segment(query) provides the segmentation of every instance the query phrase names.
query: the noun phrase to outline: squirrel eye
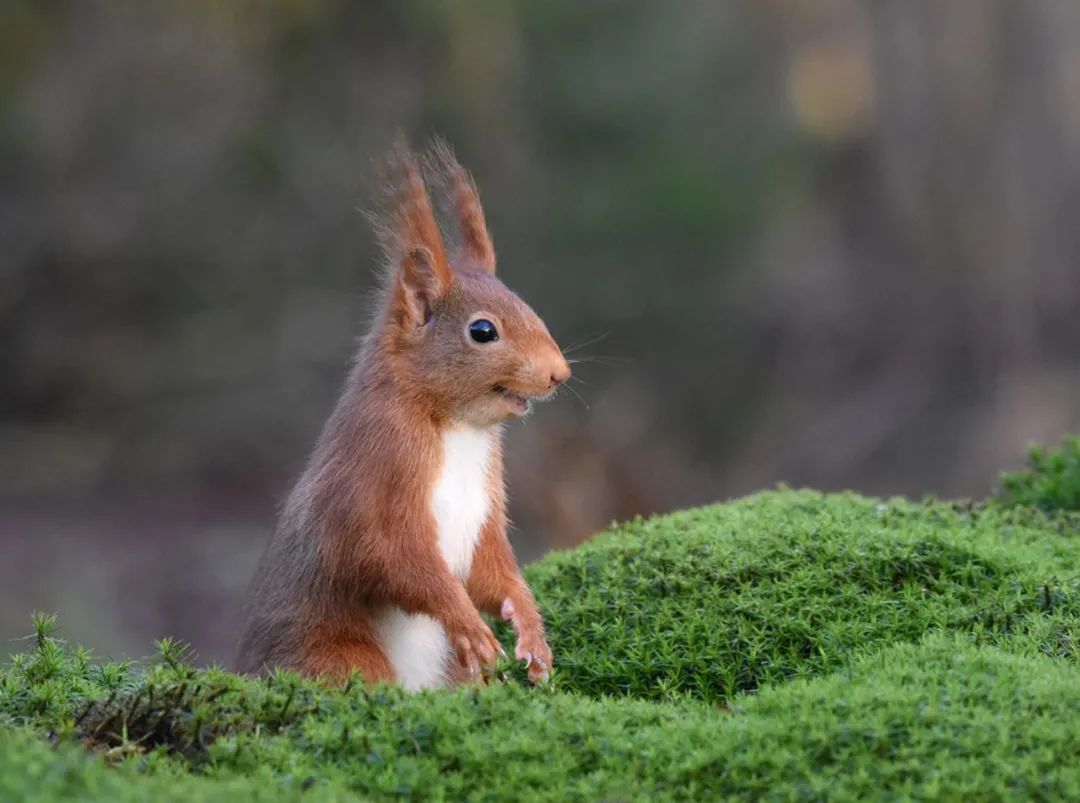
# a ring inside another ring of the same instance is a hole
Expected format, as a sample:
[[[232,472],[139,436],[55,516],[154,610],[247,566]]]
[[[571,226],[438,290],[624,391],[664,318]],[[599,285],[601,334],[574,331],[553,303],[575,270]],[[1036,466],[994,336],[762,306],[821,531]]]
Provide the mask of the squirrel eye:
[[[479,319],[469,324],[468,330],[471,338],[478,343],[489,343],[499,339],[499,334],[494,324],[490,321],[486,319]]]

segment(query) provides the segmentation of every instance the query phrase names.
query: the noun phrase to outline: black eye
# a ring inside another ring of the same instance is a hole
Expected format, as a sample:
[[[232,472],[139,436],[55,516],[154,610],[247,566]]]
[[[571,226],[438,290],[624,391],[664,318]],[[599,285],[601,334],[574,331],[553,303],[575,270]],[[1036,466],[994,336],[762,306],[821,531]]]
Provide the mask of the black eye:
[[[479,319],[469,324],[468,330],[471,337],[476,343],[489,343],[499,339],[499,334],[494,324],[490,321],[486,319]]]

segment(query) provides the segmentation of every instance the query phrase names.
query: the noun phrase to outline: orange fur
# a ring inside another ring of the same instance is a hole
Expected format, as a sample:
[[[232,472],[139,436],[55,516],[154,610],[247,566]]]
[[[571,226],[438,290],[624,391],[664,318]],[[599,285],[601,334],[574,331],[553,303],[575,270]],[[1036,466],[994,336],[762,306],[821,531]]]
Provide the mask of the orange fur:
[[[277,531],[253,582],[237,669],[255,673],[277,665],[339,681],[356,669],[368,682],[396,678],[376,624],[390,607],[429,616],[441,625],[458,662],[447,678],[455,683],[493,661],[499,645],[478,612],[509,614],[518,635],[517,656],[530,663],[530,677],[541,678],[552,664],[541,617],[507,541],[501,448],[496,445],[487,468],[488,515],[481,527],[466,582],[453,574],[442,554],[431,499],[442,462],[442,437],[447,428],[465,426],[498,432],[503,422],[519,414],[528,399],[544,399],[569,377],[569,367],[540,318],[494,276],[494,253],[473,183],[445,146],[437,143],[424,161],[428,182],[450,194],[451,228],[463,245],[447,254],[418,159],[398,142],[387,161],[385,205],[376,227],[388,264],[387,287],[373,325],[304,472],[285,505]],[[497,342],[481,344],[469,339],[468,325],[480,316],[493,322],[500,334]]]

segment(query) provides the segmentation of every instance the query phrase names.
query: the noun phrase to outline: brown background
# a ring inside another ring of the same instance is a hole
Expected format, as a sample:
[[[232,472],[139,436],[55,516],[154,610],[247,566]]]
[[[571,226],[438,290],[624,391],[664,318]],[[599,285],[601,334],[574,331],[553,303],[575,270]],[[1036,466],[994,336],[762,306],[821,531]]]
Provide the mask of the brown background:
[[[33,608],[58,611],[65,635],[108,655],[144,655],[162,634],[189,640],[205,660],[229,660],[239,597],[273,524],[274,513],[330,408],[363,321],[375,255],[361,214],[370,162],[402,127],[418,141],[432,131],[446,135],[479,180],[505,279],[535,305],[564,345],[583,343],[576,388],[510,434],[509,461],[519,550],[525,558],[577,542],[611,520],[744,494],[779,482],[887,494],[987,495],[1030,440],[1052,441],[1080,426],[1080,4],[1047,0],[683,2],[458,2],[6,0],[0,13],[0,652],[18,648]]]

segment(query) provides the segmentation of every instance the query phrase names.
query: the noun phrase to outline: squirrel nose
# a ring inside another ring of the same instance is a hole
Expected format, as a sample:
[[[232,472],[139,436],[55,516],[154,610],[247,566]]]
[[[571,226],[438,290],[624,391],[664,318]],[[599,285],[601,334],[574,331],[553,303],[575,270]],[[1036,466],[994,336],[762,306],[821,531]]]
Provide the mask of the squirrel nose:
[[[556,365],[552,366],[549,383],[549,387],[554,388],[566,382],[571,377],[571,370],[566,360],[560,355],[557,359]]]

